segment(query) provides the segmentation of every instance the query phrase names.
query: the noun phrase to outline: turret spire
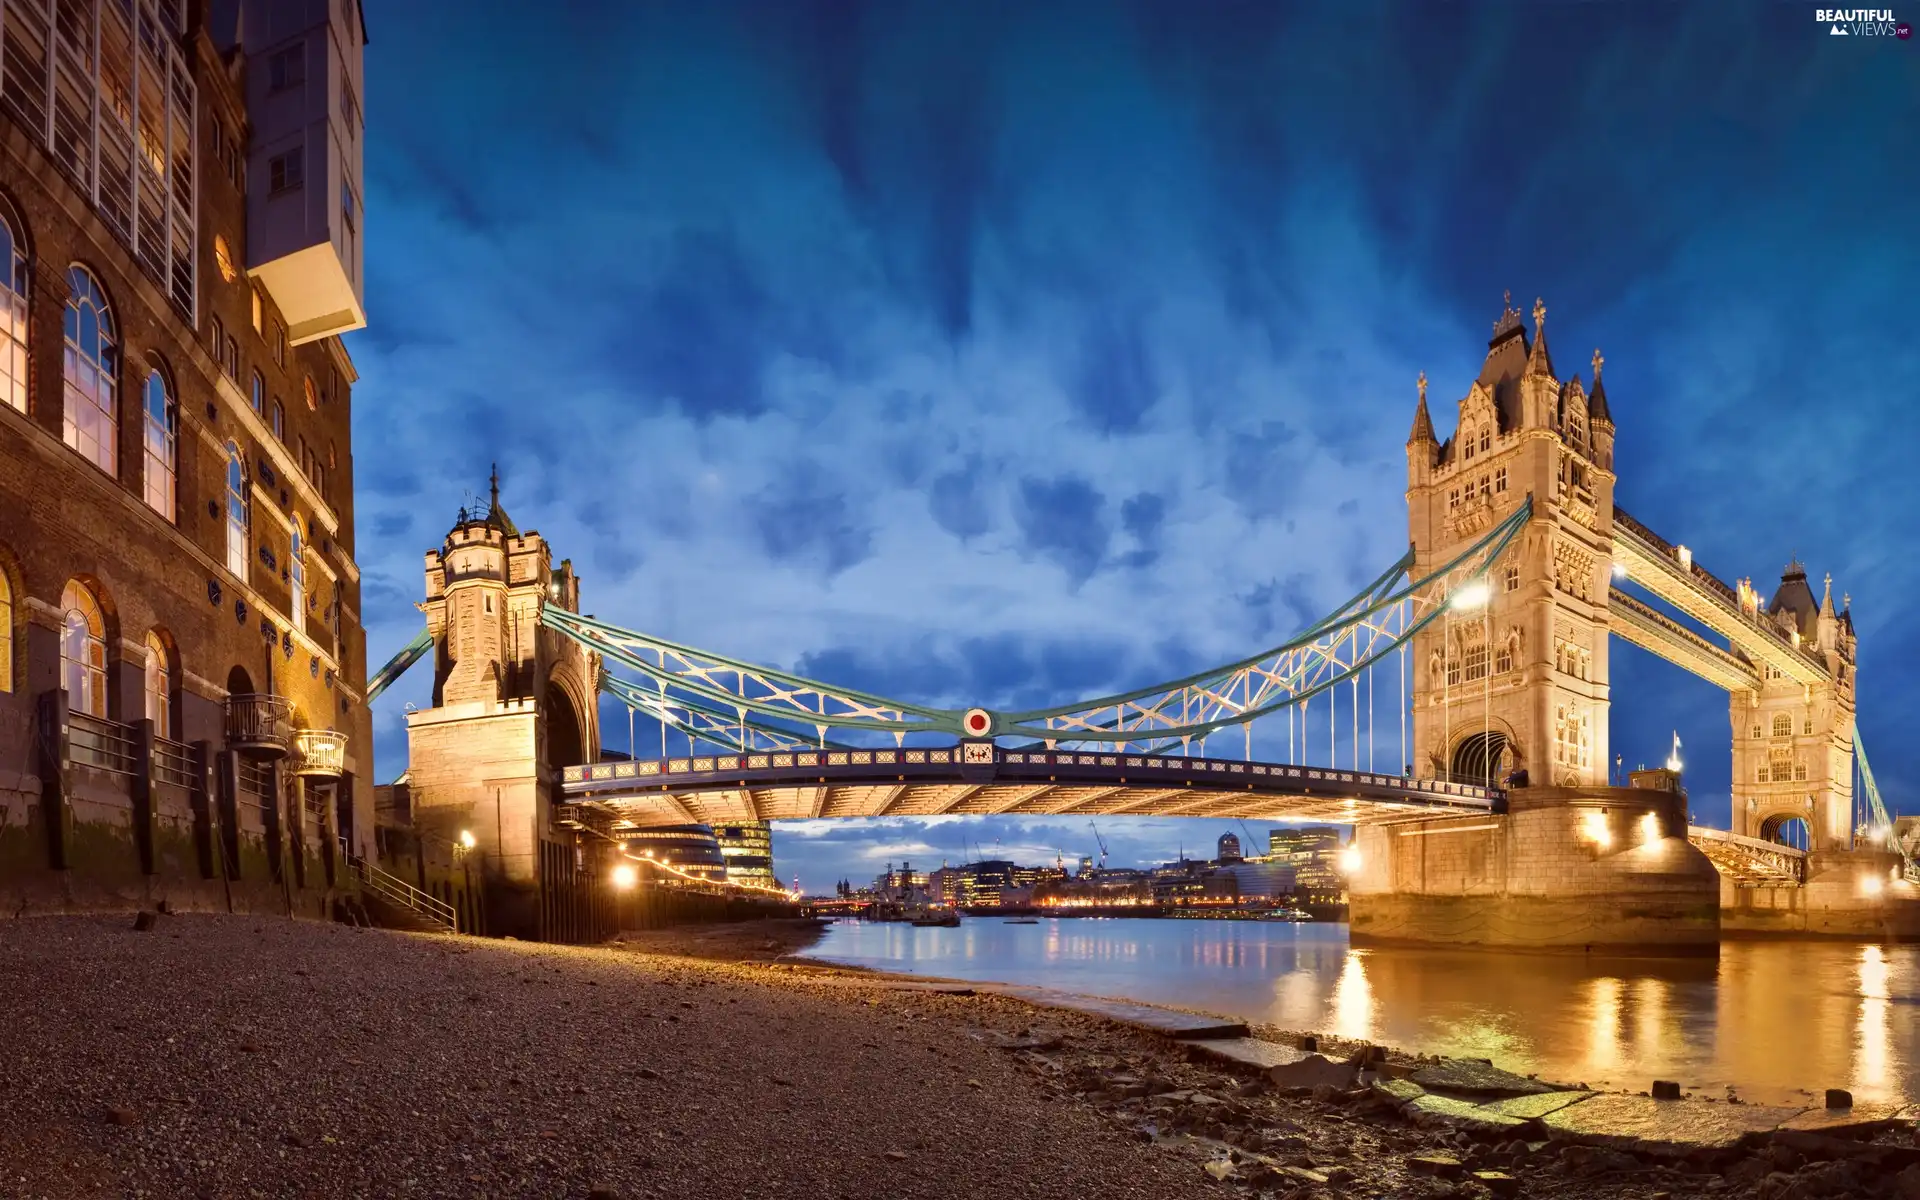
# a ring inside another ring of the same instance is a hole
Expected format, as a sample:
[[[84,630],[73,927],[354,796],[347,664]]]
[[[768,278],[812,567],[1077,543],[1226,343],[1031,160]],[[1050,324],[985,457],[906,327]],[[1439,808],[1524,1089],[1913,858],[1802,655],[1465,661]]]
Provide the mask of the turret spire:
[[[1588,412],[1590,424],[1604,423],[1609,426],[1613,425],[1607,403],[1601,373],[1604,359],[1600,351],[1596,346],[1592,358],[1593,374],[1593,384],[1588,400]]]
[[[1420,444],[1437,444],[1437,440],[1426,401],[1427,379],[1422,370],[1417,379],[1418,394],[1419,398],[1413,425],[1408,441],[1409,446]]]
[[[1536,298],[1533,315],[1535,326],[1534,336],[1527,363],[1527,374],[1553,376],[1554,374],[1544,332],[1546,308],[1542,299]]]
[[[1827,573],[1824,579],[1824,589],[1821,607],[1822,615],[1833,616],[1833,608],[1831,602],[1831,574]]]

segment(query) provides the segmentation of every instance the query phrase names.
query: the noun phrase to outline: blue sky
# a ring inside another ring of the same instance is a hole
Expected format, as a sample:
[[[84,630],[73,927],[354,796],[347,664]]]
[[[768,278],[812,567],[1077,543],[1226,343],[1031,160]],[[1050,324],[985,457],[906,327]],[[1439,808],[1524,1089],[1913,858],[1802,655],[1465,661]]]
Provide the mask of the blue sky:
[[[532,22],[521,5],[384,5],[367,52],[367,330],[354,336],[356,497],[370,668],[417,630],[421,559],[498,459],[511,512],[578,565],[588,612],[672,639],[912,700],[1005,707],[1072,699],[1180,675],[1282,641],[1404,550],[1404,448],[1419,370],[1429,375],[1443,436],[1481,358],[1504,291],[1545,299],[1563,373],[1605,350],[1622,504],[1721,576],[1771,585],[1791,554],[1850,594],[1861,643],[1861,726],[1886,792],[1920,810],[1920,752],[1896,715],[1920,702],[1914,454],[1920,447],[1919,41],[1830,37],[1805,4],[1294,5],[1257,0],[1206,3],[567,4]],[[1725,694],[1616,642],[1611,738],[1630,763],[1660,759],[1675,728],[1687,743],[1695,810],[1726,822]],[[1086,828],[987,821],[777,829],[781,873],[817,888],[900,859],[958,858],[962,838],[1029,858],[1091,851]],[[1105,829],[1119,862],[1158,859],[1217,837],[1213,824],[1133,820]],[[375,707],[380,778],[404,766],[403,706],[427,699],[422,671]]]

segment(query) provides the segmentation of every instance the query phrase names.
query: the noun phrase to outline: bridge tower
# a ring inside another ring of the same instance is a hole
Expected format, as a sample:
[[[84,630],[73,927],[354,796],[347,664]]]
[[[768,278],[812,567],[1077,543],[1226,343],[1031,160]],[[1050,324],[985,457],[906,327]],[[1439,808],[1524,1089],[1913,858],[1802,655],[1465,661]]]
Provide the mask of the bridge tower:
[[[1576,375],[1563,383],[1556,377],[1544,332],[1545,304],[1535,301],[1531,338],[1509,298],[1493,332],[1481,371],[1459,403],[1454,435],[1440,442],[1427,406],[1425,374],[1407,450],[1409,523],[1417,577],[1443,566],[1532,496],[1533,517],[1491,573],[1484,594],[1455,585],[1446,615],[1415,636],[1413,650],[1413,770],[1501,780],[1520,769],[1534,785],[1605,785],[1608,781],[1608,591],[1614,484],[1613,431],[1596,350],[1591,393]]]
[[[541,603],[579,612],[579,580],[568,559],[554,567],[549,546],[537,531],[520,532],[501,505],[496,469],[489,508],[462,508],[440,549],[425,554],[425,614],[434,645],[433,707],[408,713],[408,788],[415,830],[425,840],[453,847],[478,876],[484,932],[527,939],[572,940],[588,935],[587,875],[570,833],[555,828],[551,819],[563,768],[598,759],[598,658],[538,623]]]
[[[1750,580],[1739,581],[1738,603],[1755,619],[1774,623],[1796,646],[1826,666],[1826,679],[1806,684],[1767,664],[1759,664],[1760,689],[1732,691],[1730,701],[1733,747],[1731,830],[1736,833],[1772,841],[1786,840],[1786,826],[1796,819],[1806,822],[1808,850],[1821,854],[1853,848],[1855,667],[1856,641],[1848,603],[1834,610],[1831,576],[1824,581],[1822,598],[1816,602],[1803,565],[1797,561],[1789,564],[1772,599],[1763,606]]]

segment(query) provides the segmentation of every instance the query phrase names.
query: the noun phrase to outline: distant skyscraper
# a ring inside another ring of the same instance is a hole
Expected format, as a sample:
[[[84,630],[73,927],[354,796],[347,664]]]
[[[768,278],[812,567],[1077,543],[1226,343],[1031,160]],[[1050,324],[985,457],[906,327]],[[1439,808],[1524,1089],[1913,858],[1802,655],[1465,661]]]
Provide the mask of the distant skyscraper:
[[[1305,891],[1338,891],[1344,886],[1338,865],[1344,839],[1341,828],[1333,826],[1310,826],[1296,829],[1271,829],[1269,835],[1269,854],[1274,862],[1292,866],[1296,872],[1298,888]]]
[[[1243,860],[1242,846],[1238,836],[1231,832],[1223,834],[1218,840],[1216,859],[1221,862],[1234,862]]]
[[[715,833],[725,860],[728,883],[777,889],[778,883],[772,864],[770,823],[758,821],[715,826]]]

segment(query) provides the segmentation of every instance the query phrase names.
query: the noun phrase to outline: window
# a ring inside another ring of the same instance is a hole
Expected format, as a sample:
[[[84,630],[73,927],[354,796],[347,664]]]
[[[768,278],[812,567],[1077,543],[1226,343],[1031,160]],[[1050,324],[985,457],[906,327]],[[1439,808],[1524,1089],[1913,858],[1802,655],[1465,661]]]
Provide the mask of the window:
[[[283,404],[276,399],[273,403],[271,415],[271,426],[273,434],[277,440],[285,442],[285,416]]]
[[[1514,665],[1515,649],[1514,642],[1510,638],[1500,646],[1495,659],[1495,673],[1504,674],[1513,670]]]
[[[237,278],[237,274],[230,249],[223,235],[216,234],[213,245],[216,266],[221,277],[226,282],[231,283]]]
[[[239,367],[239,352],[237,339],[229,333],[225,339],[222,368],[227,377],[237,382]]]
[[[226,337],[224,325],[217,316],[210,316],[209,331],[209,344],[211,352],[217,362],[223,361],[225,343]]]
[[[317,389],[312,377],[309,375],[304,378],[303,389],[305,401],[309,411],[317,411],[319,406]]]
[[[24,247],[24,224],[16,224],[11,218],[11,208],[0,199],[0,404],[24,412],[27,408],[27,371],[29,266]]]
[[[1448,505],[1450,509],[1458,509],[1460,502],[1460,491],[1457,487],[1450,490],[1449,494]]]
[[[490,591],[483,596],[483,607],[485,615],[493,615],[494,611],[494,597]]]
[[[1764,783],[1768,782],[1768,768],[1766,764],[1761,764],[1756,769],[1756,783]]]
[[[117,461],[116,336],[112,312],[96,279],[85,267],[73,265],[68,272],[70,295],[65,308],[64,404],[64,442],[108,474],[115,474]]]
[[[250,509],[247,478],[243,459],[236,443],[229,441],[227,445],[227,503],[226,566],[230,573],[244,582],[248,577]]]
[[[1772,722],[1772,736],[1777,738],[1791,736],[1792,723],[1789,714],[1779,713],[1774,716]]]
[[[1491,441],[1491,429],[1483,429],[1479,436],[1479,451],[1483,454],[1487,453],[1490,449]]]
[[[1795,782],[1804,782],[1807,778],[1807,769],[1805,764],[1797,762],[1794,764],[1793,775]]]
[[[252,375],[251,403],[255,412],[264,415],[265,411],[265,381],[262,373],[256,370]]]
[[[153,725],[156,737],[173,738],[171,694],[172,688],[172,675],[169,652],[164,642],[156,632],[149,632],[146,639],[145,684],[145,716]]]
[[[161,371],[154,366],[149,373],[145,387],[144,404],[145,449],[144,494],[148,505],[170,522],[176,519],[176,486],[178,427],[177,406]]]
[[[1504,591],[1513,592],[1518,590],[1520,586],[1520,568],[1516,565],[1510,565],[1505,568],[1504,577]]]
[[[1450,649],[1446,665],[1446,682],[1449,687],[1461,684],[1461,660],[1459,655]]]
[[[1588,765],[1589,750],[1588,717],[1573,712],[1568,706],[1559,706],[1556,711],[1554,756],[1556,764],[1583,769]]]
[[[14,634],[12,589],[11,582],[4,569],[0,569],[0,694],[13,691],[12,650]]]
[[[290,595],[289,614],[294,630],[304,634],[305,628],[304,610],[306,598],[303,547],[300,524],[297,516],[293,521],[290,537],[289,562]]]
[[[360,121],[356,99],[351,88],[343,79],[340,100],[340,113],[348,141],[356,139]]]
[[[252,290],[251,299],[252,324],[256,333],[264,336],[264,304],[261,292],[256,288]]]
[[[1465,680],[1470,681],[1482,680],[1488,677],[1488,647],[1483,641],[1467,646],[1465,652]]]
[[[270,193],[279,193],[300,188],[303,184],[303,147],[296,148],[270,158],[268,165]]]
[[[1488,499],[1491,495],[1491,480],[1489,476],[1482,476],[1478,482],[1478,491],[1479,497],[1483,500]]]
[[[1757,723],[1752,726],[1751,736],[1755,739],[1760,739],[1763,735],[1763,729],[1761,725]]]
[[[99,604],[87,588],[76,581],[69,581],[62,593],[61,673],[62,687],[66,691],[70,711],[101,718],[107,717],[105,622]]]
[[[1792,765],[1789,752],[1785,750],[1775,750],[1770,753],[1771,778],[1773,782],[1790,782],[1792,777]]]
[[[1804,719],[1802,731],[1804,735],[1812,735],[1814,731],[1811,716],[1809,715]]]
[[[272,53],[269,59],[269,89],[276,91],[302,84],[305,78],[304,44],[297,44]]]
[[[1500,466],[1494,473],[1494,491],[1496,495],[1504,495],[1508,489],[1508,469]]]
[[[276,320],[273,324],[274,336],[272,347],[274,358],[278,365],[285,367],[288,348],[288,333],[284,324]]]
[[[350,185],[343,180],[341,191],[342,219],[342,249],[345,265],[350,278],[357,269],[357,201]]]

